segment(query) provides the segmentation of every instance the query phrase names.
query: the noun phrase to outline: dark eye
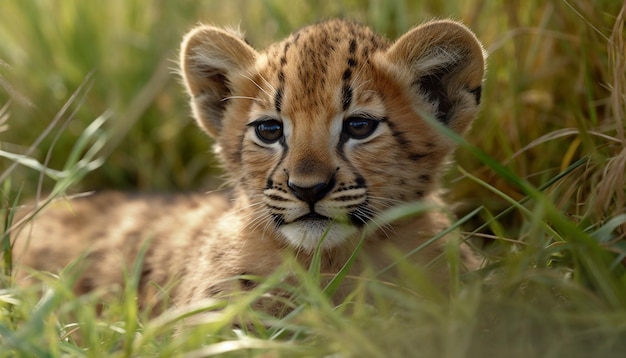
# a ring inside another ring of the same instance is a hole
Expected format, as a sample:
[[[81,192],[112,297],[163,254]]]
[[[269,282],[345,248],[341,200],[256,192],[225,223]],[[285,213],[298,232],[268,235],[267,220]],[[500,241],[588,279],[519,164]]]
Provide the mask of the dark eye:
[[[270,144],[275,142],[282,138],[283,134],[283,128],[282,123],[276,120],[272,119],[263,120],[254,124],[255,128],[255,132],[259,139],[266,143]]]
[[[349,117],[343,124],[343,133],[350,138],[359,139],[363,139],[371,135],[376,129],[378,125],[379,121],[375,119],[363,117]]]

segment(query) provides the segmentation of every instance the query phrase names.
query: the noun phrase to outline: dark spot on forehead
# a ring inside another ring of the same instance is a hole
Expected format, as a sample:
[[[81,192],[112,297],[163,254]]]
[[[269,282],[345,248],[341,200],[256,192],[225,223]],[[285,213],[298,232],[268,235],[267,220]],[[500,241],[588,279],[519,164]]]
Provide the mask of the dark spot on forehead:
[[[343,75],[342,78],[343,81],[346,81],[350,79],[352,74],[352,70],[349,68],[345,70]]]
[[[350,105],[352,101],[353,93],[353,91],[349,84],[344,84],[342,88],[342,108],[344,111],[347,110]]]
[[[274,102],[275,108],[277,112],[281,112],[282,108],[282,104],[283,94],[284,90],[283,87],[279,87],[281,88],[278,88],[275,95]]]
[[[354,38],[350,40],[349,51],[350,54],[354,54],[356,51],[357,45],[356,38],[355,40]]]

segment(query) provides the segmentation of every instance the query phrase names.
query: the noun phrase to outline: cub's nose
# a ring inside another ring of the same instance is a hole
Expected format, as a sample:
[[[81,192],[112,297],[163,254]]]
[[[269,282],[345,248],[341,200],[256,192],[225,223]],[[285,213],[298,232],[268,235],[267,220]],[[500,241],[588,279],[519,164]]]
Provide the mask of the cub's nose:
[[[334,178],[331,178],[329,181],[316,184],[312,186],[304,187],[299,186],[291,181],[288,182],[288,186],[293,194],[300,200],[312,205],[319,201],[331,191],[335,184]]]

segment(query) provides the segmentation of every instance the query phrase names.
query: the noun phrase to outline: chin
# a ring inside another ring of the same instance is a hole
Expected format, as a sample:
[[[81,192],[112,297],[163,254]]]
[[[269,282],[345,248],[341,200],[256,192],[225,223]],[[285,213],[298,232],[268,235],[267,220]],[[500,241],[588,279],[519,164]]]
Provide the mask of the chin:
[[[291,246],[306,252],[311,253],[317,248],[321,241],[321,249],[324,250],[334,248],[347,241],[347,239],[357,233],[358,229],[352,225],[343,223],[334,222],[327,220],[307,220],[305,221],[298,221],[282,225],[279,230],[286,240]]]

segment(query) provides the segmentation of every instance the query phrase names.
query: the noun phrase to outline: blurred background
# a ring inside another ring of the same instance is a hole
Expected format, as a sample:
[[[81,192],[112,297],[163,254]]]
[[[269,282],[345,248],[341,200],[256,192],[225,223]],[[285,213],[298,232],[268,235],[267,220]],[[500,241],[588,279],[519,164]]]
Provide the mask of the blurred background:
[[[106,162],[70,188],[70,192],[109,189],[147,191],[206,190],[219,185],[219,169],[211,153],[211,141],[194,125],[184,92],[176,71],[178,45],[183,34],[198,23],[240,27],[257,50],[301,27],[331,17],[347,17],[365,24],[392,40],[417,24],[435,18],[453,18],[461,21],[474,30],[489,53],[482,112],[467,136],[468,140],[537,188],[555,179],[546,192],[552,201],[575,220],[591,213],[607,217],[623,209],[624,199],[624,76],[619,67],[623,57],[623,17],[620,28],[618,17],[622,5],[619,0],[492,0],[488,1],[330,0],[232,0],[226,1],[104,0],[3,1],[0,7],[0,144],[3,152],[27,154],[54,169],[62,170],[79,137],[91,122],[104,114],[108,119],[104,126],[109,137],[98,155],[105,157]],[[461,148],[447,178],[450,199],[459,203],[458,214],[484,204],[486,216],[503,211],[510,203],[462,174],[465,170],[512,199],[520,200],[523,196],[517,186],[503,178],[471,153]],[[32,197],[39,187],[44,193],[54,184],[37,171],[21,166],[2,179],[3,198],[7,200],[19,190],[23,197]],[[516,235],[518,216],[512,214],[492,223],[489,231]],[[14,161],[0,157],[0,171],[6,171]],[[554,179],[562,171],[566,172],[565,178]],[[582,158],[582,165],[570,167]]]

